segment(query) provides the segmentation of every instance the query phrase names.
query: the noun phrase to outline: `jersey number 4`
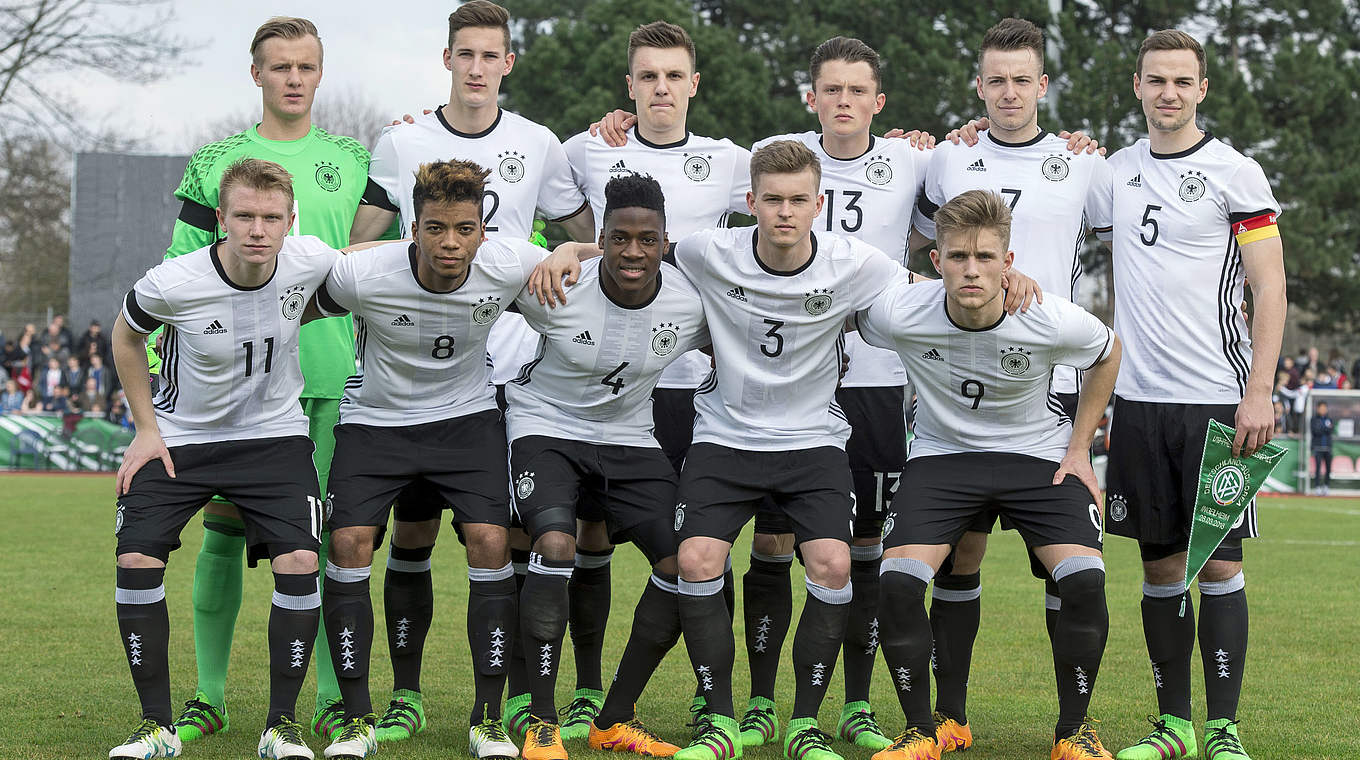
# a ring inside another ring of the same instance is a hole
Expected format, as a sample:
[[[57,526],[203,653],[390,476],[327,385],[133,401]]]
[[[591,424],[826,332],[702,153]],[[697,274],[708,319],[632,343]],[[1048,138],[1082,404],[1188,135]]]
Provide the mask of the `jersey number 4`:
[[[623,370],[629,366],[629,362],[624,361],[601,380],[601,384],[612,389],[611,395],[618,395],[625,385],[625,381],[618,377]]]

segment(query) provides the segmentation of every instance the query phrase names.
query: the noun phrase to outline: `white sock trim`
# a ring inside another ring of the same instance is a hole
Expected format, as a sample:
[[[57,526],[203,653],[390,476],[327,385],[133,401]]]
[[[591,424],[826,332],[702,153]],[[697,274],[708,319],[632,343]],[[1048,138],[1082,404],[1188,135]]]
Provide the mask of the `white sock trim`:
[[[389,556],[387,563],[387,570],[413,574],[427,572],[431,571],[431,560],[427,558],[423,560],[408,560],[396,559]]]
[[[883,544],[881,542],[867,546],[851,545],[850,550],[851,561],[872,561],[880,559],[883,553]]]
[[[1186,585],[1183,580],[1168,584],[1152,584],[1145,581],[1143,584],[1143,592],[1145,596],[1156,598],[1171,598],[1185,593],[1186,589]]]
[[[516,570],[512,564],[508,563],[500,568],[480,568],[468,567],[468,577],[470,582],[489,582],[500,581],[513,578]]]
[[[1201,596],[1218,596],[1230,594],[1244,589],[1245,585],[1244,571],[1240,571],[1233,576],[1221,581],[1199,581],[1198,585]]]
[[[601,555],[576,553],[574,560],[575,567],[583,569],[595,569],[608,566],[611,562],[613,553],[611,550],[609,553]]]
[[[1075,573],[1095,569],[1104,572],[1105,566],[1102,557],[1080,555],[1068,557],[1060,561],[1054,568],[1052,574],[1054,581],[1058,582]]]
[[[853,597],[853,586],[848,580],[844,587],[837,589],[832,589],[805,579],[805,585],[809,594],[826,604],[835,605],[849,604]]]
[[[930,583],[936,573],[929,564],[915,558],[883,558],[880,567],[880,576],[889,572],[900,572],[917,578],[924,583]]]
[[[710,581],[696,582],[687,581],[682,578],[678,582],[678,593],[687,596],[708,596],[720,593],[724,587],[725,581],[724,576],[720,576]]]
[[[316,609],[321,606],[321,596],[319,592],[315,592],[305,595],[288,595],[274,590],[272,598],[272,604],[282,609],[301,611]]]
[[[335,581],[345,583],[350,583],[363,581],[368,579],[371,575],[371,568],[367,566],[362,567],[350,568],[342,567],[334,564],[328,560],[326,564],[325,573],[326,577]]]
[[[678,582],[674,582],[664,579],[653,573],[650,577],[650,582],[662,591],[673,594],[679,594],[679,586]]]
[[[757,552],[753,550],[750,555],[752,559],[774,564],[791,564],[795,558],[795,553],[774,555],[770,555]]]
[[[969,589],[955,589],[941,588],[938,584],[934,584],[932,588],[932,598],[937,601],[958,603],[961,602],[967,602],[979,599],[981,595],[981,586],[979,585]]]
[[[115,600],[117,604],[140,605],[155,604],[165,599],[165,588],[162,584],[154,588],[146,589],[126,589],[119,587],[115,587]]]

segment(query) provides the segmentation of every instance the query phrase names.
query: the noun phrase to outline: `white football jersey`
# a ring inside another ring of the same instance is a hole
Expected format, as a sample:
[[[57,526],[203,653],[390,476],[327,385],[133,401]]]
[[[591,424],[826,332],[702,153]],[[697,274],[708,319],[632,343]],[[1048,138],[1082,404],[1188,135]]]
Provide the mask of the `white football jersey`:
[[[976,188],[1000,193],[1013,211],[1010,248],[1015,254],[1015,267],[1035,280],[1046,294],[1055,294],[1070,300],[1075,298],[1077,283],[1082,272],[1080,256],[1088,226],[1103,234],[1111,225],[1109,198],[1111,175],[1107,161],[1099,154],[1073,154],[1066,148],[1066,141],[1045,131],[1026,143],[1012,144],[997,140],[984,131],[975,147],[945,142],[936,147],[927,174],[923,204],[928,215],[959,194]],[[1056,374],[1055,389],[1063,394],[1077,392],[1076,371],[1064,367]],[[933,221],[928,234],[934,238]]]
[[[584,192],[593,209],[597,236],[602,228],[605,203],[604,187],[612,177],[633,173],[649,175],[659,183],[666,198],[666,232],[672,242],[704,229],[723,227],[730,212],[749,213],[745,197],[750,188],[749,164],[751,152],[727,139],[715,139],[687,133],[685,139],[674,143],[658,144],[645,141],[635,127],[628,132],[628,143],[619,147],[608,146],[601,137],[592,137],[587,130],[565,141],[564,148],[576,182]],[[699,352],[691,352],[673,362],[663,374],[659,386],[665,388],[696,388],[710,372],[710,358]]]
[[[895,277],[906,277],[901,267],[881,251],[857,240],[827,233],[813,233],[813,257],[797,271],[779,272],[768,268],[755,256],[756,227],[703,231],[677,242],[675,257],[681,269],[701,294],[716,358],[716,370],[695,394],[696,418],[693,441],[715,443],[742,450],[785,451],[827,446],[844,447],[850,428],[834,399],[843,345],[843,329],[847,316],[865,308]]]
[[[665,367],[693,348],[708,345],[709,339],[700,294],[675,267],[662,262],[658,294],[644,306],[630,307],[617,304],[603,292],[600,274],[603,258],[598,257],[583,263],[579,281],[569,289],[567,304],[552,308],[540,306],[536,298],[525,294],[516,302],[529,325],[542,334],[536,358],[525,366],[520,376],[506,386],[508,439],[537,435],[608,445],[658,448],[653,431],[651,394]]]
[[[163,324],[161,385],[153,401],[161,435],[167,446],[308,434],[308,422],[298,401],[304,385],[298,357],[298,341],[304,308],[341,254],[313,236],[289,236],[284,239],[273,277],[260,287],[243,288],[229,281],[217,254],[221,242],[166,261],[150,269],[126,296],[122,314],[130,328],[148,334]]]
[[[870,137],[870,146],[862,156],[845,160],[834,158],[825,151],[820,134],[814,131],[773,137],[758,142],[753,148],[758,149],[776,140],[794,140],[807,146],[821,161],[821,191],[826,200],[814,230],[855,237],[881,250],[906,268],[909,236],[913,225],[920,229],[933,227],[917,207],[917,200],[922,190],[932,151],[914,149],[907,140]],[[904,386],[907,380],[904,368],[894,352],[869,346],[855,332],[846,335],[846,351],[849,357],[848,369],[840,384],[844,387],[873,387]]]
[[[415,173],[421,164],[450,159],[470,160],[490,171],[482,204],[487,237],[529,240],[536,211],[544,218],[553,221],[572,216],[584,207],[586,200],[577,187],[560,142],[549,129],[503,108],[490,128],[475,134],[459,132],[443,118],[442,107],[415,118],[415,124],[400,124],[383,131],[374,149],[369,169],[370,191],[365,193],[365,202],[377,202],[390,210],[399,210],[403,232],[408,235],[414,216],[412,195]],[[537,338],[516,314],[497,322],[489,341],[495,383],[503,384],[516,375],[521,365],[530,358]]]
[[[356,323],[356,374],[348,379],[339,408],[340,422],[382,426],[411,426],[497,408],[487,353],[487,340],[493,325],[527,283],[531,271],[548,252],[526,241],[507,239],[482,241],[463,284],[447,294],[428,290],[416,278],[417,254],[415,243],[394,242],[348,256],[336,264],[317,296],[318,307],[328,316],[352,312]]]
[[[1155,155],[1146,138],[1116,153],[1109,162],[1113,171],[1115,328],[1125,343],[1116,393],[1129,400],[1172,403],[1236,404],[1243,397],[1251,364],[1251,343],[1241,306],[1244,298],[1244,268],[1232,224],[1266,215],[1278,215],[1281,209],[1259,164],[1206,133],[1202,142],[1179,154]]]
[[[857,327],[870,345],[894,348],[906,365],[917,394],[914,434],[908,458],[979,451],[1017,453],[1054,461],[1064,458],[1073,428],[1051,388],[1052,369],[1061,365],[1086,370],[1110,353],[1114,334],[1097,318],[1064,298],[1051,295],[1025,312],[1004,316],[990,328],[975,331],[956,325],[946,311],[945,285],[940,280],[910,284],[900,278],[868,309],[857,315]]]

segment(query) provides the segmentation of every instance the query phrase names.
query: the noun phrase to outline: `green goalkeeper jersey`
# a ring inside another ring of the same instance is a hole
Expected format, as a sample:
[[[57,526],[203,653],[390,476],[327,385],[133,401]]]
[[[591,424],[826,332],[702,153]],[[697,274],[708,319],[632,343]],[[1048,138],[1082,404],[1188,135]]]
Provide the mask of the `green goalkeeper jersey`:
[[[206,247],[222,236],[215,217],[220,179],[228,165],[241,158],[258,158],[278,163],[293,175],[296,219],[291,234],[313,235],[337,249],[347,245],[353,218],[366,184],[370,155],[364,146],[352,138],[332,135],[314,125],[304,138],[282,142],[262,137],[255,127],[202,147],[192,155],[175,196],[184,202],[165,258],[171,258]],[[304,398],[340,399],[343,395],[344,381],[355,372],[353,324],[349,316],[316,320],[302,327],[299,356],[305,380]]]

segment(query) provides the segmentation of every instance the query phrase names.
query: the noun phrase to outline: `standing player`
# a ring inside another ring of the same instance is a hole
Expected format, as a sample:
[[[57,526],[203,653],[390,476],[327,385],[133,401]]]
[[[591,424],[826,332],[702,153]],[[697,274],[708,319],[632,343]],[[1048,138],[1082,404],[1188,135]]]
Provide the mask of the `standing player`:
[[[564,146],[576,181],[590,201],[596,220],[602,220],[607,182],[634,172],[655,177],[666,197],[674,199],[666,215],[669,236],[676,240],[702,229],[722,227],[729,212],[746,212],[750,152],[726,139],[713,139],[688,132],[686,124],[689,101],[699,90],[694,43],[685,29],[661,20],[637,27],[629,36],[627,86],[637,110],[636,125],[627,132],[626,144],[612,148],[603,137],[584,132],[569,139]],[[561,727],[563,739],[584,738],[603,697],[599,666],[610,602],[610,546],[588,522],[578,540],[578,559],[571,581],[571,631],[577,678],[575,696]],[[695,350],[677,358],[666,368],[653,395],[655,436],[678,473],[690,445],[694,416],[694,392],[710,371],[709,357]],[[513,694],[506,711],[528,701]],[[599,519],[585,509],[581,516]]]
[[[333,136],[311,123],[311,107],[322,76],[323,49],[315,26],[307,19],[278,17],[260,26],[251,42],[251,75],[262,92],[263,118],[257,126],[199,149],[191,158],[176,196],[184,202],[165,258],[170,259],[199,249],[217,240],[219,223],[214,215],[222,172],[241,157],[263,158],[278,163],[293,175],[296,219],[290,234],[314,235],[335,249],[345,245],[368,171],[369,152],[350,137]],[[195,649],[198,674],[197,690],[175,722],[181,740],[188,741],[229,728],[224,692],[235,622],[242,601],[242,572],[245,535],[239,512],[229,503],[216,498],[205,508],[203,544],[197,559],[193,592]],[[299,353],[305,384],[301,396],[321,492],[325,494],[334,441],[332,432],[345,379],[353,372],[353,324],[348,318],[319,320],[303,327]],[[324,645],[317,652],[317,699],[312,731],[325,739],[344,713],[328,652]]]
[[[816,112],[823,131],[773,137],[755,144],[756,149],[777,140],[794,139],[818,156],[822,170],[820,192],[827,198],[815,229],[857,238],[885,252],[905,268],[909,250],[929,242],[913,225],[933,227],[915,208],[931,155],[903,140],[885,140],[871,135],[872,120],[885,104],[878,53],[858,39],[837,36],[819,45],[811,57],[808,105]],[[878,751],[892,743],[877,725],[868,701],[871,676],[879,639],[877,608],[882,525],[906,459],[905,370],[895,352],[866,345],[855,332],[845,336],[849,366],[836,393],[836,401],[852,426],[846,449],[854,484],[854,522],[851,555],[851,580],[854,591],[844,645],[845,699],[837,734],[847,741]],[[782,643],[791,619],[789,572],[793,557],[789,543],[779,548],[774,534],[788,533],[788,525],[764,512],[758,514],[750,568],[743,580],[747,646],[752,682],[751,698],[741,723],[743,744],[749,747],[777,741],[779,734],[773,699]]]
[[[1088,226],[1108,234],[1110,179],[1109,167],[1099,154],[1068,151],[1069,141],[1042,129],[1038,123],[1038,105],[1047,92],[1043,32],[1029,21],[1009,17],[987,31],[981,45],[976,90],[986,107],[989,127],[972,146],[944,142],[935,149],[927,174],[922,206],[928,216],[949,200],[971,189],[999,191],[1013,213],[1010,244],[1018,265],[1037,280],[1044,291],[1072,300],[1081,271],[1080,255]],[[996,516],[986,513],[970,526],[932,589],[931,621],[935,637],[936,716],[938,740],[944,752],[970,747],[973,740],[965,709],[972,649],[980,623],[980,563]],[[1076,369],[1062,365],[1055,369],[1054,389],[1068,417],[1075,416],[1078,386]],[[1061,603],[1056,584],[1033,559],[1031,565],[1047,583],[1046,606],[1050,637]]]
[[[449,43],[444,52],[444,64],[453,76],[447,105],[383,132],[375,148],[363,202],[355,214],[352,241],[375,240],[399,212],[403,228],[414,222],[412,190],[416,171],[421,164],[450,159],[468,160],[491,169],[482,208],[487,237],[529,240],[536,209],[548,218],[561,221],[575,240],[591,240],[594,229],[588,205],[575,184],[561,145],[550,130],[498,106],[500,83],[512,70],[516,55],[510,50],[509,16],[505,9],[486,0],[470,0],[449,15]],[[439,529],[438,515],[444,506],[428,492],[406,492],[398,501],[384,596],[394,674],[393,698],[376,731],[380,741],[405,739],[424,729],[425,721],[420,686],[421,659],[434,605],[429,560]],[[494,380],[500,386],[514,377],[520,365],[531,359],[535,338],[517,314],[498,320],[488,340]]]
[[[423,164],[414,176],[412,243],[391,243],[338,263],[316,296],[321,314],[353,313],[359,325],[359,372],[347,382],[338,426],[331,517],[334,551],[326,567],[325,614],[345,705],[345,723],[325,755],[362,758],[377,748],[367,672],[374,630],[369,577],[375,541],[386,526],[389,504],[409,484],[421,481],[452,509],[467,549],[469,588],[467,622],[475,695],[470,718],[469,747],[474,758],[517,755],[499,722],[506,647],[514,635],[517,614],[516,586],[509,560],[505,431],[486,360],[486,343],[493,324],[520,291],[545,251],[523,239],[483,240],[482,201],[488,171],[469,161]]]
[[[1150,136],[1112,156],[1114,219],[1113,255],[1116,292],[1115,327],[1127,340],[1127,357],[1117,383],[1109,475],[1110,532],[1138,539],[1144,569],[1143,622],[1161,716],[1146,739],[1118,753],[1121,760],[1145,760],[1195,756],[1198,747],[1190,716],[1190,664],[1195,638],[1194,612],[1186,591],[1185,555],[1208,419],[1236,426],[1233,454],[1251,455],[1272,437],[1271,385],[1279,353],[1286,308],[1283,250],[1277,223],[1280,207],[1259,164],[1202,131],[1195,123],[1197,107],[1207,93],[1204,50],[1195,39],[1179,30],[1152,33],[1140,47],[1134,83]],[[1247,756],[1238,740],[1236,715],[1249,631],[1240,539],[1258,535],[1253,503],[1200,573],[1199,639],[1205,674],[1207,711],[1205,747],[1209,760],[1244,760]],[[1253,312],[1249,337],[1243,313],[1244,279],[1252,286]]]
[[[765,495],[791,520],[807,569],[808,596],[794,641],[795,702],[784,745],[785,756],[798,760],[839,760],[815,722],[844,634],[851,594],[849,544],[852,483],[844,448],[850,429],[833,398],[842,350],[841,328],[847,315],[866,307],[901,270],[887,255],[859,241],[812,231],[813,221],[822,209],[819,160],[804,144],[779,140],[754,153],[751,162],[752,187],[747,205],[758,220],[758,227],[705,231],[680,241],[675,251],[680,267],[701,292],[710,322],[717,370],[696,395],[695,441],[684,464],[674,521],[680,537],[680,609],[687,648],[710,711],[693,743],[676,755],[686,760],[725,760],[741,753],[740,729],[733,712],[731,678],[735,649],[723,595],[725,560],[736,537]]]
[[[1005,315],[1001,278],[1015,258],[1008,248],[1011,214],[1000,194],[971,189],[948,202],[936,212],[938,249],[930,254],[944,281],[911,286],[902,277],[856,320],[868,343],[895,349],[907,367],[918,396],[915,434],[903,479],[913,503],[890,513],[885,525],[881,614],[893,623],[884,630],[883,648],[907,723],[904,734],[874,760],[923,760],[940,757],[931,711],[928,671],[934,640],[923,602],[926,587],[976,514],[998,509],[1007,515],[1059,586],[1064,602],[1054,634],[1053,654],[1059,694],[1059,715],[1052,754],[1054,760],[1109,758],[1085,717],[1108,632],[1098,486],[1089,461],[1089,446],[1120,367],[1118,341],[1098,319],[1059,296],[1019,315]],[[1074,423],[1061,408],[1051,389],[1052,369],[1060,364],[1089,370]]]
[[[220,493],[241,509],[251,562],[268,555],[275,580],[269,623],[270,707],[257,752],[261,758],[313,758],[292,715],[308,664],[320,614],[316,561],[323,511],[300,397],[305,383],[297,357],[303,308],[338,256],[317,238],[288,236],[295,223],[293,177],[274,162],[242,158],[222,172],[216,220],[226,232],[226,239],[154,267],[129,292],[114,329],[114,355],[138,429],[118,474],[116,601],[120,633],[142,706],[143,720],[126,743],[111,750],[110,758],[175,757],[182,742],[171,722],[168,619],[163,582],[167,557],[179,544],[179,531],[212,496]],[[153,399],[146,365],[145,336],[164,324],[164,360],[161,387]]]
[[[528,323],[543,336],[537,356],[507,388],[507,420],[517,511],[535,542],[522,597],[520,630],[531,661],[532,718],[527,727],[523,756],[528,760],[565,759],[553,696],[562,639],[568,620],[568,575],[572,573],[577,513],[588,501],[604,515],[611,542],[633,541],[647,558],[653,570],[636,608],[633,627],[607,698],[587,727],[590,747],[668,757],[679,748],[661,741],[635,718],[635,704],[654,670],[680,637],[675,534],[672,522],[676,473],[653,435],[652,392],[666,367],[691,349],[709,342],[700,295],[674,267],[660,261],[668,246],[664,197],[658,181],[631,173],[608,181],[599,246],[577,244],[603,256],[585,263],[568,303],[553,309],[529,298],[518,301]]]

